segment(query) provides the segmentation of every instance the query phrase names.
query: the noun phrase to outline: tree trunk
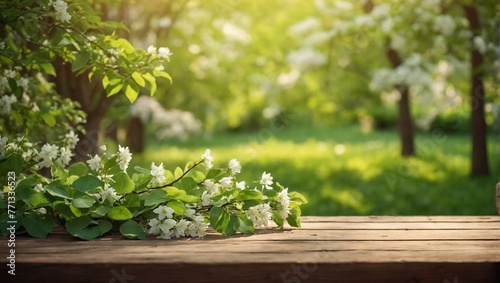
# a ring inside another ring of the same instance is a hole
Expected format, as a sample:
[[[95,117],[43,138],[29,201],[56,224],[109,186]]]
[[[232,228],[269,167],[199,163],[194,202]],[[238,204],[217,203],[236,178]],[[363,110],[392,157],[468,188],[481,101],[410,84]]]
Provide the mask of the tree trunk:
[[[144,151],[144,125],[141,120],[137,117],[131,117],[128,122],[127,125],[127,138],[128,146],[130,147],[130,151],[134,153],[140,153]]]
[[[86,73],[77,76],[71,70],[71,64],[64,62],[61,58],[57,58],[54,62],[54,66],[58,77],[53,78],[57,92],[62,96],[70,99],[79,102],[83,111],[87,114],[87,123],[84,125],[86,133],[78,133],[80,140],[76,146],[75,152],[74,161],[84,161],[88,159],[88,155],[98,154],[103,141],[104,133],[101,123],[106,113],[116,96],[107,98],[102,87],[99,79],[95,78],[90,82]]]
[[[474,37],[479,34],[481,25],[479,15],[476,8],[465,4],[463,7],[472,32],[471,41],[471,56],[470,60],[471,76],[470,100],[471,106],[471,126],[470,133],[472,142],[471,163],[471,176],[480,176],[489,175],[488,157],[487,152],[486,128],[484,104],[485,93],[483,83],[483,63],[484,59],[482,54],[477,49],[473,41]]]
[[[397,86],[398,90],[401,96],[398,102],[398,126],[400,135],[401,147],[401,156],[410,156],[415,155],[414,138],[414,131],[410,107],[410,103],[409,90],[408,86]]]
[[[398,102],[398,127],[400,136],[401,146],[401,155],[405,157],[411,156],[415,155],[414,134],[414,130],[411,112],[410,107],[410,93],[408,85],[398,85],[397,88],[400,94],[400,98]],[[394,69],[399,66],[403,63],[402,59],[396,51],[390,47],[390,39],[386,44],[386,55]]]

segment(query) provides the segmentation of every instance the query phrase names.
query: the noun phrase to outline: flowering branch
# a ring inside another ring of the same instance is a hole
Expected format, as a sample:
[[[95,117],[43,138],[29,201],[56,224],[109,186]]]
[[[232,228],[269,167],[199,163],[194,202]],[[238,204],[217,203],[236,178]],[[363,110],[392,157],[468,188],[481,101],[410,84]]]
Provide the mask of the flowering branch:
[[[256,226],[269,226],[273,222],[282,227],[287,223],[295,227],[300,227],[300,206],[308,201],[301,195],[274,183],[271,174],[264,172],[258,183],[262,188],[249,188],[244,181],[237,182],[236,175],[241,172],[241,164],[235,159],[230,159],[227,168],[213,168],[213,157],[208,149],[199,161],[188,163],[182,170],[179,166],[172,172],[153,162],[150,169],[135,167],[136,173],[130,174],[126,172],[132,157],[127,147],[120,147],[117,153],[89,156],[88,161],[68,165],[65,149],[73,147],[77,140],[75,134],[69,133],[62,139],[65,145],[48,144],[27,154],[26,152],[35,148],[34,144],[22,138],[9,143],[7,139],[0,137],[0,164],[12,164],[20,161],[19,178],[16,184],[18,199],[16,203],[18,224],[17,233],[25,232],[32,236],[44,238],[60,223],[64,223],[67,232],[76,237],[88,240],[101,236],[116,227],[124,237],[134,239],[147,239],[149,234],[161,239],[184,237],[203,237],[210,225],[215,231],[228,235],[239,233],[253,233]],[[6,191],[0,194],[0,218],[4,219],[9,215],[6,209]],[[48,166],[52,173],[50,178],[42,177],[29,170]],[[6,227],[0,227],[2,233],[7,233]],[[106,146],[101,147],[106,153]]]

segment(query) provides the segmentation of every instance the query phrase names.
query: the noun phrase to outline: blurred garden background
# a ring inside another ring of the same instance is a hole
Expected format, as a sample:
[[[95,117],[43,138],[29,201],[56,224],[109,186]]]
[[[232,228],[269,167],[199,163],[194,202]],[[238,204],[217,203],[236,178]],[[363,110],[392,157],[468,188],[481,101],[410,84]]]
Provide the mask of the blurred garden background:
[[[86,136],[81,136],[80,154],[94,154],[103,143],[112,149],[122,145],[128,146],[134,155],[130,172],[136,164],[149,169],[152,162],[161,162],[170,170],[191,160],[198,160],[206,148],[210,148],[216,164],[222,166],[231,158],[237,158],[242,164],[241,179],[257,181],[265,170],[284,186],[303,193],[310,202],[303,207],[303,215],[480,215],[495,214],[494,187],[500,176],[500,86],[500,4],[493,0],[470,1],[464,0],[354,1],[332,0],[299,1],[225,0],[149,0],[145,1],[89,1],[96,14],[107,20],[120,22],[125,28],[115,30],[136,48],[147,50],[151,46],[167,46],[171,53],[165,69],[173,80],[158,80],[154,97],[143,91],[132,105],[124,94],[107,96],[102,89],[89,95],[82,91],[89,83],[86,74],[74,76],[74,89],[59,87],[69,77],[61,75],[63,67],[54,62],[55,85],[61,96],[78,101],[87,115]],[[72,1],[68,1],[70,10],[75,8]]]

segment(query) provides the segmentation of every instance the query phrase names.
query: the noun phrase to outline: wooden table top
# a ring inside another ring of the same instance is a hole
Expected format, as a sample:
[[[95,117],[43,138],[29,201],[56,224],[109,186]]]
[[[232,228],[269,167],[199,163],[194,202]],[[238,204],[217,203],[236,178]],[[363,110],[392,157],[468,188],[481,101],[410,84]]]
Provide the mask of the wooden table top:
[[[336,282],[370,282],[375,281],[390,282],[466,282],[469,278],[475,282],[500,282],[500,216],[370,216],[314,217],[302,217],[302,229],[258,229],[254,235],[238,235],[231,237],[210,233],[203,239],[185,238],[170,240],[127,240],[116,234],[89,241],[77,240],[64,233],[56,233],[45,239],[38,239],[18,236],[16,240],[16,278],[34,279],[38,282],[51,282],[49,274],[60,274],[61,278],[78,278],[77,282],[182,282],[236,282],[240,281],[257,282]],[[2,251],[0,277],[6,276],[6,259]]]

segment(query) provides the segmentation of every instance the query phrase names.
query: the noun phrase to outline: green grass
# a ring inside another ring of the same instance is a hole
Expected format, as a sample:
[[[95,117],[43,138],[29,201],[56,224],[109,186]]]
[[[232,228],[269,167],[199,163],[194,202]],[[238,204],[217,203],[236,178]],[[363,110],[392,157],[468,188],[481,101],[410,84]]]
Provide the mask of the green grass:
[[[136,164],[149,168],[152,161],[164,163],[165,167],[172,170],[178,165],[183,166],[188,160],[198,160],[206,148],[210,148],[215,159],[215,166],[225,166],[231,158],[237,158],[242,164],[242,173],[238,176],[248,184],[259,179],[263,171],[271,172],[275,180],[289,188],[303,193],[310,202],[302,208],[305,215],[495,215],[494,187],[498,179],[498,140],[493,134],[489,138],[491,177],[469,178],[469,137],[465,135],[444,135],[436,138],[429,134],[418,133],[416,142],[418,157],[404,158],[399,156],[399,142],[397,133],[389,131],[362,133],[356,126],[323,128],[304,127],[265,129],[253,132],[221,134],[212,138],[200,139],[184,142],[172,142],[161,143],[150,141],[145,154],[133,156]]]

